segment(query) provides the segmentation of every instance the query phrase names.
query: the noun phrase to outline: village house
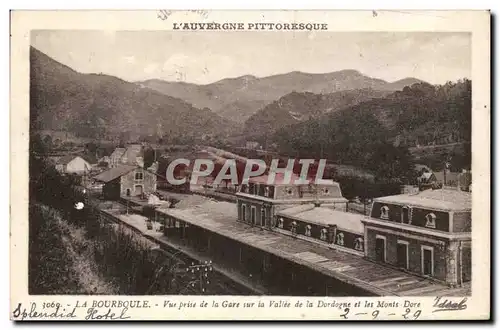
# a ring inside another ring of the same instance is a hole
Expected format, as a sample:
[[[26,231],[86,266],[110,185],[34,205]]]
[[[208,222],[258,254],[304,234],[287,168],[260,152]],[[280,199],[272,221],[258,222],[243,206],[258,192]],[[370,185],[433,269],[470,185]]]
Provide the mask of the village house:
[[[144,169],[137,165],[133,165],[119,164],[119,165],[101,173],[94,177],[95,181],[100,182],[104,184],[102,192],[105,199],[115,200],[121,197],[145,197],[156,191],[156,170],[153,166],[148,169]]]
[[[117,166],[121,164],[136,165],[143,166],[143,150],[142,145],[137,144],[128,145],[127,148],[116,148],[113,152],[109,157],[109,167],[112,168]]]
[[[138,144],[134,144],[127,146],[127,147],[121,158],[121,163],[123,164],[136,165],[143,166],[143,149],[142,145]]]
[[[432,172],[432,169],[426,165],[422,164],[415,164],[414,166],[414,170],[419,176],[424,173],[428,172]]]
[[[455,286],[470,281],[471,273],[471,193],[455,189],[430,189],[414,194],[405,194],[375,198],[370,216],[364,219],[365,228],[364,237],[366,257],[371,260],[409,272],[444,282],[449,285]]]
[[[91,171],[93,165],[88,161],[84,159],[80,156],[74,155],[67,155],[57,159],[55,167],[60,173],[71,174],[75,174],[82,175]]]
[[[109,167],[112,168],[116,167],[117,165],[121,163],[121,161],[122,157],[125,152],[126,149],[124,148],[116,148],[109,157]]]
[[[417,182],[419,190],[425,190],[434,188],[435,189],[442,187],[442,183],[439,182],[433,172],[424,172],[418,177],[417,178]]]
[[[309,183],[300,185],[293,183],[300,178],[293,173],[290,183],[284,183],[284,175],[281,173],[277,173],[273,184],[268,184],[268,176],[264,175],[250,178],[247,184],[242,184],[237,194],[238,220],[253,225],[269,229],[276,227],[275,216],[277,212],[291,206],[303,204],[312,204],[321,205],[340,210],[345,211],[347,207],[348,200],[342,196],[339,184],[330,180],[323,180],[319,185],[309,180]]]
[[[439,172],[424,172],[417,178],[417,182],[420,190],[424,190],[432,188],[451,187],[455,187],[460,190],[466,191],[470,191],[470,186],[472,182],[472,176],[470,171],[464,170],[460,173],[447,171],[444,173],[443,171]]]
[[[433,172],[423,172],[417,179],[418,183],[421,184],[432,184],[433,182],[437,182],[437,179]]]

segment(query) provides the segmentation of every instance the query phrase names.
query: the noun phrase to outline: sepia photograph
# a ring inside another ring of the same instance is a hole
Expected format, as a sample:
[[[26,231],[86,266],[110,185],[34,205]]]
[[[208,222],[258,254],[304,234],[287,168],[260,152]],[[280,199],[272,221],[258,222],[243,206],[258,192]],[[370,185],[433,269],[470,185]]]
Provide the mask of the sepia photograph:
[[[84,29],[31,29],[29,33],[29,126],[27,207],[27,294],[33,298],[83,295],[90,299],[114,295],[108,300],[95,300],[86,313],[91,320],[111,308],[125,306],[129,309],[149,307],[139,296],[164,297],[163,308],[183,306],[171,297],[224,297],[219,304],[226,309],[244,305],[230,297],[333,297],[313,302],[315,308],[331,308],[348,313],[351,307],[342,298],[431,297],[433,310],[464,310],[474,293],[471,284],[478,274],[472,243],[479,219],[472,220],[472,194],[482,193],[475,180],[479,176],[472,152],[473,96],[473,33],[460,31],[334,31],[323,22],[236,23],[212,24],[206,11],[195,11],[201,23],[184,23],[161,10],[152,17],[172,24],[172,30]],[[14,315],[34,318],[44,315],[41,303],[35,306],[12,302]],[[398,308],[419,318],[418,303],[392,303],[388,300],[363,307]],[[72,306],[64,310],[56,301],[54,318],[71,317]],[[264,306],[284,309],[290,302],[276,298]]]

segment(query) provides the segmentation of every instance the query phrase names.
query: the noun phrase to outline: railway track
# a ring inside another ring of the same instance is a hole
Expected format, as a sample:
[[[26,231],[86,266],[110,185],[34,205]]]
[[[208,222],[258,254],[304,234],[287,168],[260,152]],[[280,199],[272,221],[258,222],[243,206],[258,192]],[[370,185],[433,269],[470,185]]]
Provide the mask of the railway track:
[[[198,290],[187,290],[184,294],[198,295],[202,294],[215,295],[252,295],[257,294],[252,289],[235,281],[221,273],[217,269],[217,265],[214,265],[213,270],[210,274],[210,284],[207,285],[205,293],[202,293]],[[169,260],[174,260],[179,264],[178,268],[183,269],[193,263],[196,264],[202,264],[207,260],[201,260],[200,258],[196,258],[181,250],[173,247],[160,240],[154,238],[153,236],[145,235],[136,228],[125,223],[116,218],[106,214],[106,216],[100,217],[104,220],[115,224],[127,226],[130,229],[136,234],[160,247],[158,251],[162,254]],[[126,207],[126,203],[119,201],[121,205]]]

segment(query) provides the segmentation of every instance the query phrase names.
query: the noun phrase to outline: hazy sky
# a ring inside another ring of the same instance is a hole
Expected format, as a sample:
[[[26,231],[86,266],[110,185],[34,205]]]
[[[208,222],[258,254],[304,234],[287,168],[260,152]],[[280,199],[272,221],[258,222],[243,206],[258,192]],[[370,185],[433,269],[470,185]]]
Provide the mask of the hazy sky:
[[[407,77],[413,77],[439,84],[471,76],[471,42],[469,33],[442,33],[316,32],[182,32],[159,31],[143,32],[61,31],[33,31],[31,37],[32,45],[54,59],[80,72],[87,73],[103,73],[113,75],[129,81],[135,81],[155,78],[173,81],[179,80],[201,84],[209,83],[225,78],[249,74],[260,77],[293,71],[300,71],[312,73],[323,73],[347,69],[354,69],[372,77],[393,81]]]

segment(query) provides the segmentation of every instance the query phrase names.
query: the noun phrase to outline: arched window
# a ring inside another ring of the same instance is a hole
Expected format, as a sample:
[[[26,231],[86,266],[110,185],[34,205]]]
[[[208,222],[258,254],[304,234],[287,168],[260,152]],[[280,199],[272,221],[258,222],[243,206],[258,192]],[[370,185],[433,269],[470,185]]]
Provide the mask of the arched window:
[[[294,220],[291,224],[291,228],[290,229],[292,233],[296,233],[297,229],[297,224]]]
[[[269,187],[266,186],[264,189],[264,196],[266,197],[270,197],[269,194],[270,196],[270,191]]]
[[[241,209],[241,219],[242,221],[246,221],[247,219],[247,206],[244,204],[242,204]]]
[[[410,224],[411,222],[412,211],[411,207],[407,206],[405,206],[402,208],[401,217],[401,222],[405,224]]]
[[[291,195],[293,191],[292,192],[292,188],[287,188],[287,192],[290,196]]]
[[[387,219],[385,220],[389,219],[389,207],[387,206],[382,206],[380,210],[381,216],[380,214],[381,219]]]
[[[436,228],[436,215],[434,213],[430,213],[426,215],[426,222],[425,227],[432,228]]]
[[[363,238],[356,238],[354,242],[354,248],[359,251],[364,251],[364,242]]]
[[[283,218],[279,218],[278,221],[278,226],[279,228],[283,228],[284,227],[284,223]]]
[[[325,193],[323,194],[329,194],[329,189],[328,188],[324,188],[323,192]]]
[[[324,229],[321,229],[320,235],[320,239],[326,241],[327,239],[327,229],[323,228]]]
[[[344,246],[344,234],[342,233],[338,233],[336,239],[336,244],[342,246]]]
[[[305,236],[306,236],[310,237],[311,235],[311,225],[307,225],[305,228]]]

